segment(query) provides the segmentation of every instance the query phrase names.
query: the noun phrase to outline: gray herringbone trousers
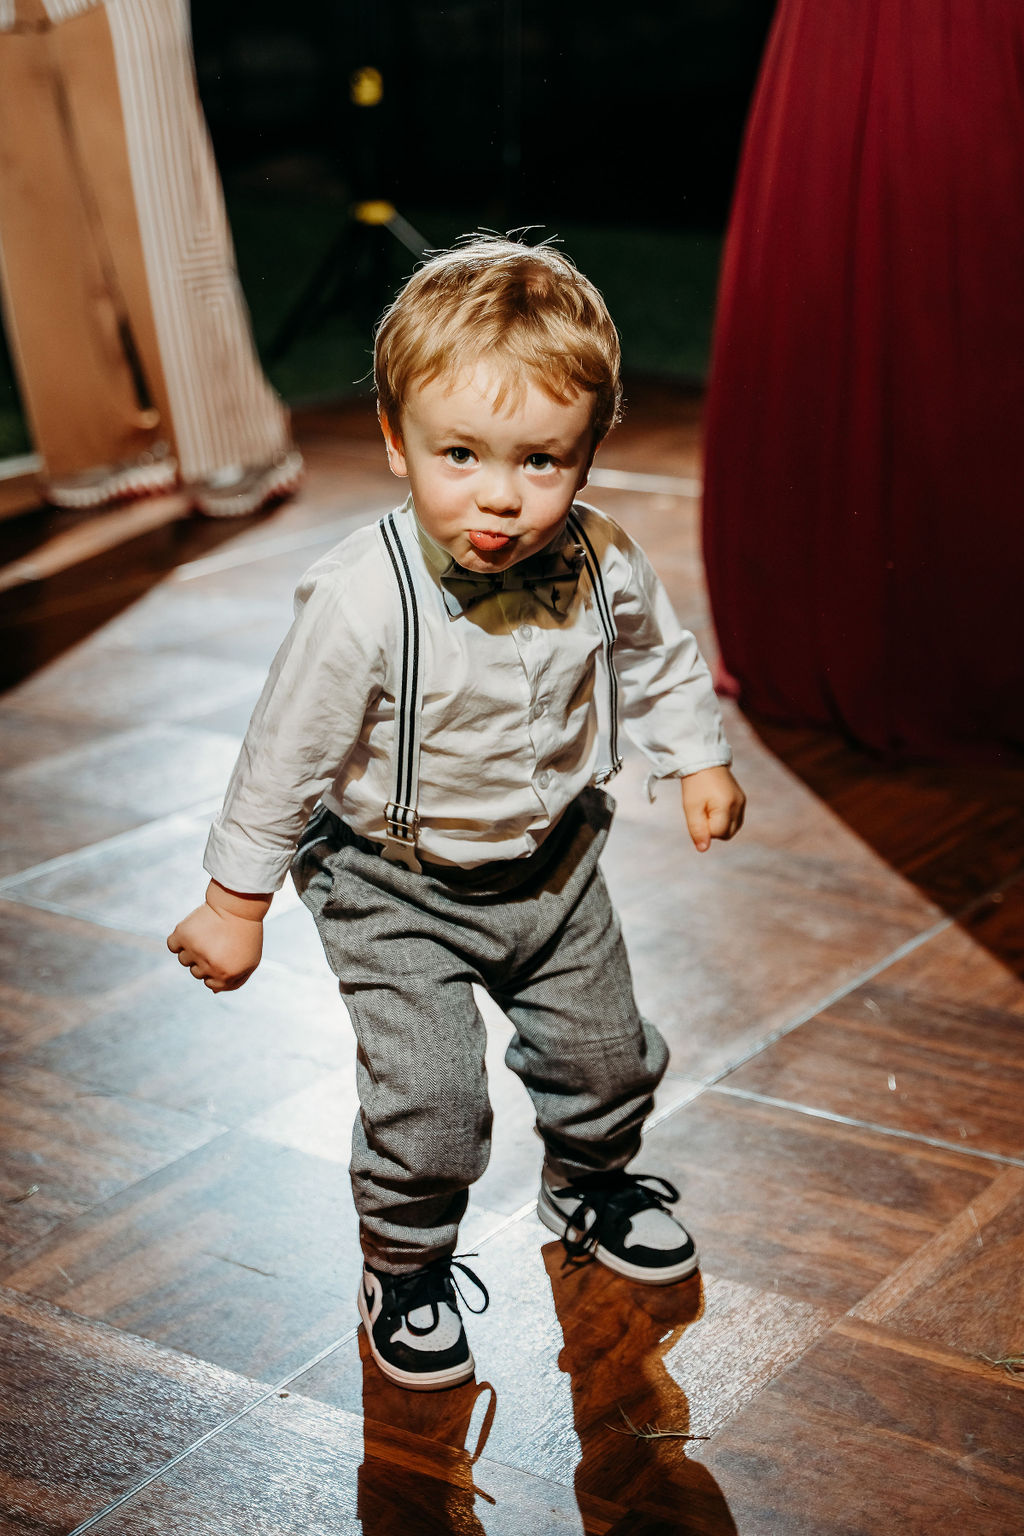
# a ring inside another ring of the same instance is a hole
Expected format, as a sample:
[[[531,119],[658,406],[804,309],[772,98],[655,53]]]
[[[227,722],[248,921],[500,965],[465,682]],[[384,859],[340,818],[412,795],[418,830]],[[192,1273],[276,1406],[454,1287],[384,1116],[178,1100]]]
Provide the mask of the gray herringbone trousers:
[[[484,986],[515,1027],[505,1058],[531,1094],[549,1168],[559,1177],[625,1166],[638,1150],[642,1126],[668,1059],[664,1040],[637,1012],[623,939],[597,863],[612,817],[611,801],[600,790],[586,790],[539,851],[527,859],[495,862],[469,871],[425,865],[422,875],[380,857],[378,846],[359,837],[325,807],[315,812],[297,851],[292,878],[314,916],[357,1034],[357,1083],[361,1107],[354,1129],[351,1174],[365,1256],[380,1269],[401,1274],[453,1251],[471,1185],[485,1171],[490,1149],[491,1114],[484,1066],[485,1028],[471,992],[473,982]]]

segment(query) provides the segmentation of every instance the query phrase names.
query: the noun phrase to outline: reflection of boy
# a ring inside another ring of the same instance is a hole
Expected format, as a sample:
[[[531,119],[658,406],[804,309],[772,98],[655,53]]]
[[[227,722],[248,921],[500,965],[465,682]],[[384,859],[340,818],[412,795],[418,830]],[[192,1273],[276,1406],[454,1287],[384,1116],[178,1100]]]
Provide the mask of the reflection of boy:
[[[207,901],[176,928],[168,945],[211,991],[239,987],[259,963],[264,913],[288,869],[315,918],[356,1029],[359,1100],[351,1172],[366,1263],[359,1303],[373,1357],[391,1379],[412,1387],[443,1387],[470,1377],[474,1367],[457,1308],[451,1259],[469,1187],[487,1165],[491,1117],[483,1064],[485,1033],[470,987],[484,985],[515,1027],[506,1058],[530,1091],[546,1151],[539,1212],[577,1257],[589,1253],[630,1278],[666,1284],[696,1269],[694,1244],[669,1212],[673,1187],[626,1173],[668,1056],[660,1035],[637,1014],[625,948],[596,863],[612,814],[597,778],[597,698],[619,709],[657,777],[679,777],[689,834],[699,851],[739,830],[744,809],[706,667],[641,551],[612,521],[575,500],[620,403],[618,338],[599,293],[558,251],[480,238],[430,260],[408,283],[377,329],[375,370],[382,428],[392,471],[410,481],[410,501],[379,527],[359,530],[313,567],[298,589],[296,621],[273,666],[207,847]],[[394,761],[417,725],[422,748],[405,831],[395,823]],[[418,649],[413,719],[403,719],[402,658]],[[404,562],[413,591],[401,591],[394,573]],[[613,638],[614,674],[601,668]]]

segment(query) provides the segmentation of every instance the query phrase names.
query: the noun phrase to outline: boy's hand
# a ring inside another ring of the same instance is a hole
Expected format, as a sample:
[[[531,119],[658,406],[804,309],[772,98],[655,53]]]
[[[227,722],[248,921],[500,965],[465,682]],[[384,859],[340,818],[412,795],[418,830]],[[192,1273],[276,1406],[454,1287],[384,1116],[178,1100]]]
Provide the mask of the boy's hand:
[[[699,852],[707,852],[712,839],[728,840],[738,832],[743,822],[746,796],[726,766],[715,766],[692,773],[681,779],[683,811],[692,841]]]
[[[259,964],[262,952],[263,920],[272,898],[266,896],[248,896],[229,891],[212,880],[204,903],[177,925],[167,940],[168,947],[199,981],[213,992],[234,990],[242,986]]]

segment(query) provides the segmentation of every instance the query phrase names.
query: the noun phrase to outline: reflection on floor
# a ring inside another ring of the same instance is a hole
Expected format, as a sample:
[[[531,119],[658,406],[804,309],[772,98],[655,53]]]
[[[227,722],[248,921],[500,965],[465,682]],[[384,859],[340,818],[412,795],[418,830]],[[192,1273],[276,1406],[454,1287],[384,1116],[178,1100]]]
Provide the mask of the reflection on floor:
[[[617,781],[618,816],[605,865],[631,944],[641,1001],[669,1038],[673,1056],[640,1164],[677,1181],[704,1256],[701,1278],[663,1291],[634,1286],[595,1267],[569,1274],[533,1210],[539,1158],[525,1095],[501,1064],[506,1024],[489,1010],[497,1142],[463,1231],[493,1304],[469,1323],[479,1381],[454,1392],[415,1396],[389,1387],[365,1359],[354,1304],[358,1260],[345,1167],[354,1096],[351,1040],[310,922],[287,898],[273,913],[265,965],[242,992],[216,999],[192,985],[165,952],[162,935],[202,895],[202,840],[303,569],[338,538],[396,501],[368,407],[352,404],[299,419],[310,481],[296,502],[246,524],[203,524],[169,502],[88,517],[37,514],[0,523],[6,693],[2,721],[0,1303],[0,1530],[205,1536],[425,1533],[936,1533],[1003,1536],[1024,1526],[1024,1309],[1024,1066],[1024,848],[1022,776],[882,768],[823,734],[758,728],[730,709],[729,727],[751,808],[742,839],[701,859],[688,848],[671,793],[648,805],[638,760]],[[710,648],[697,527],[699,401],[650,385],[634,389],[629,422],[607,446],[590,493],[649,548],[687,622]]]

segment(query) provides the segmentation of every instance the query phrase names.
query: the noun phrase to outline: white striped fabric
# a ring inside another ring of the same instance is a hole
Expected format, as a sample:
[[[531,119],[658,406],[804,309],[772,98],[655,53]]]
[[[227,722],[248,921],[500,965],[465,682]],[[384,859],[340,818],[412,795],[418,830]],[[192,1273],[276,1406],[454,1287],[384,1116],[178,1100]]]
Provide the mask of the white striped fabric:
[[[47,13],[51,20],[56,23],[68,20],[77,15],[95,6],[100,0],[44,0],[44,5]]]
[[[42,0],[42,5],[47,17],[55,24],[69,19],[95,7],[102,0]],[[0,32],[13,30],[17,19],[17,0],[0,0]]]
[[[213,155],[196,91],[187,0],[108,0],[105,7],[115,53],[125,131],[153,314],[170,403],[177,454],[184,479],[198,479],[227,464],[264,464],[289,445],[286,413],[261,372],[235,271],[232,244]],[[81,0],[46,0],[49,6],[78,4]]]

